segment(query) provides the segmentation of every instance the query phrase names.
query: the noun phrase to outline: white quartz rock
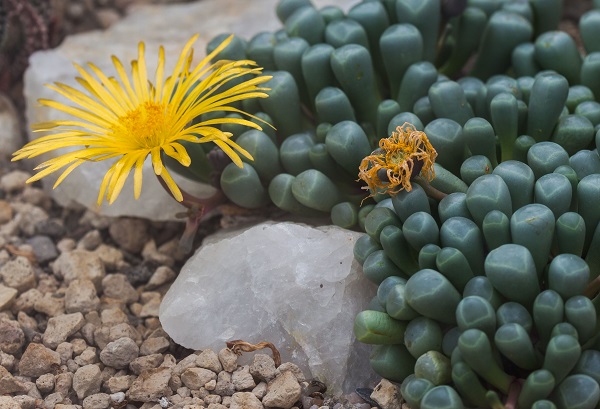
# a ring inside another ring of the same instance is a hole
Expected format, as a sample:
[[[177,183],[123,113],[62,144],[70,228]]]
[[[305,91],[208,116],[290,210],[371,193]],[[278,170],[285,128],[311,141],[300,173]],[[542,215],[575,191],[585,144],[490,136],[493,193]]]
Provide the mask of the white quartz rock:
[[[353,258],[353,244],[360,234],[333,226],[316,228],[301,224],[287,222],[283,223],[264,223],[202,246],[186,264],[164,298],[160,308],[160,319],[163,327],[175,342],[192,349],[211,348],[218,351],[225,346],[225,341],[239,339],[252,343],[271,342],[281,351],[282,362],[290,361],[297,364],[306,372],[326,383],[328,391],[349,393],[357,387],[366,386],[375,376],[368,363],[369,347],[357,342],[352,332],[355,315],[366,308],[370,299],[375,295],[376,287],[363,276],[360,266]]]
[[[130,61],[137,58],[137,45],[140,40],[145,42],[148,71],[151,79],[156,68],[158,47],[164,45],[166,58],[165,73],[172,69],[184,44],[195,34],[200,34],[195,46],[194,60],[198,63],[205,54],[206,43],[218,34],[233,33],[247,39],[262,31],[274,31],[282,27],[275,14],[276,0],[204,0],[185,4],[135,6],[130,9],[128,16],[105,31],[95,31],[68,36],[58,48],[33,53],[24,80],[24,91],[26,102],[26,116],[29,124],[66,118],[60,111],[41,107],[37,100],[41,98],[67,101],[58,97],[57,93],[47,88],[44,84],[59,82],[79,88],[74,78],[79,75],[71,63],[85,64],[91,61],[108,75],[117,76],[111,61],[111,55],[115,55],[128,67]],[[52,194],[60,205],[68,205],[74,201],[107,216],[134,216],[157,220],[173,219],[175,214],[184,210],[160,186],[152,172],[149,161],[145,163],[142,195],[138,201],[134,200],[131,175],[120,196],[113,205],[104,204],[98,208],[96,201],[100,183],[110,163],[86,163],[69,175]],[[187,191],[198,196],[208,196],[212,190],[209,186],[190,183],[182,185]],[[317,7],[334,4],[346,10],[359,0],[314,0]],[[60,172],[43,179],[45,186],[51,189]],[[44,155],[31,162],[31,168],[52,156]],[[30,133],[29,139],[40,137],[40,133]]]

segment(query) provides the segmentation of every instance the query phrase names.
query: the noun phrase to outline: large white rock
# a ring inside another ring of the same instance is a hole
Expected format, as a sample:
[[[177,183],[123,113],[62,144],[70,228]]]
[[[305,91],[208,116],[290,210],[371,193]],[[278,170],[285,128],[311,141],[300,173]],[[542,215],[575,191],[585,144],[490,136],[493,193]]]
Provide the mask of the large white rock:
[[[282,27],[275,14],[276,0],[203,0],[186,4],[166,5],[146,5],[132,8],[126,17],[105,31],[96,31],[70,36],[56,49],[36,52],[31,56],[29,69],[25,72],[24,91],[27,105],[26,114],[29,124],[51,120],[61,119],[65,116],[58,111],[41,107],[36,101],[40,98],[58,99],[56,93],[43,86],[48,83],[61,82],[76,86],[75,77],[77,73],[71,62],[82,64],[92,62],[107,74],[116,75],[110,57],[115,54],[125,63],[137,57],[137,43],[142,40],[146,43],[148,70],[152,74],[156,67],[156,57],[159,45],[165,46],[166,70],[172,69],[184,44],[195,32],[200,35],[195,47],[197,62],[205,55],[205,47],[209,40],[222,33],[233,33],[247,39],[262,31],[274,31]],[[54,197],[61,205],[67,205],[74,201],[105,215],[114,216],[128,215],[158,220],[172,219],[176,213],[182,211],[182,207],[163,191],[152,173],[149,162],[146,162],[142,194],[137,203],[133,198],[132,177],[113,206],[103,204],[100,208],[96,204],[97,193],[103,176],[110,165],[106,163],[86,163],[70,175],[54,192]],[[346,10],[359,0],[313,0],[317,7],[334,4]],[[211,187],[188,183],[182,185],[185,189],[200,196],[209,196]],[[45,178],[45,186],[51,188],[59,174]],[[30,138],[40,137],[40,134],[31,134]]]
[[[369,348],[355,340],[352,329],[355,315],[366,308],[370,299],[375,295],[376,287],[364,277],[358,264],[353,257],[353,244],[360,234],[333,226],[316,228],[301,224],[287,222],[261,224],[205,245],[186,263],[178,277],[165,296],[160,307],[160,319],[163,327],[175,342],[192,349],[222,349],[228,340],[241,339],[250,343],[271,342],[280,350],[283,362],[292,361],[325,383],[331,392],[352,392],[355,388],[366,386],[375,376],[368,363]]]

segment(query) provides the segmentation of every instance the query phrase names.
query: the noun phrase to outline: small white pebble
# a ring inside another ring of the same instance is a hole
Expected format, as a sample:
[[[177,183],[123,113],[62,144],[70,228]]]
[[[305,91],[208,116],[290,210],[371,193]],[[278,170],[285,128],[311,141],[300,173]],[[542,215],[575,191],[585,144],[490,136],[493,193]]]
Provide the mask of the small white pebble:
[[[120,403],[124,401],[125,397],[125,393],[123,392],[118,392],[110,395],[109,395],[112,402],[116,403]]]
[[[161,397],[159,400],[159,404],[161,407],[162,408],[168,408],[171,404],[167,398],[165,397]]]

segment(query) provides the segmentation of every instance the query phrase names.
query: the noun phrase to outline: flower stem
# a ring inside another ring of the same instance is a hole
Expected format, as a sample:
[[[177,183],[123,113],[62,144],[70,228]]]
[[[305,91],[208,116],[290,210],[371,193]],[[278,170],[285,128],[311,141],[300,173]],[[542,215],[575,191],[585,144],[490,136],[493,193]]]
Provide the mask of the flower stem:
[[[411,179],[423,188],[428,196],[438,201],[438,202],[447,196],[447,194],[431,186],[427,180],[420,176],[417,176]]]
[[[184,217],[187,217],[185,229],[180,239],[179,243],[180,249],[187,254],[193,249],[193,242],[198,228],[204,215],[210,212],[220,205],[228,201],[221,190],[217,190],[212,196],[205,198],[199,198],[190,194],[182,189],[180,189],[183,199],[180,203],[188,209]],[[161,177],[157,175],[160,184],[169,195],[175,199],[169,188]]]
[[[584,291],[583,294],[584,295],[591,299],[592,299],[597,295],[600,290],[600,277],[597,277],[590,282],[589,282]]]
[[[185,215],[187,217],[186,224],[184,231],[179,241],[179,247],[181,251],[185,254],[190,253],[193,247],[193,243],[199,226],[202,218],[203,213],[202,208],[194,207],[189,208]]]
[[[508,395],[504,405],[505,409],[515,409],[517,406],[517,402],[522,386],[522,381],[516,378],[512,383],[510,387]]]

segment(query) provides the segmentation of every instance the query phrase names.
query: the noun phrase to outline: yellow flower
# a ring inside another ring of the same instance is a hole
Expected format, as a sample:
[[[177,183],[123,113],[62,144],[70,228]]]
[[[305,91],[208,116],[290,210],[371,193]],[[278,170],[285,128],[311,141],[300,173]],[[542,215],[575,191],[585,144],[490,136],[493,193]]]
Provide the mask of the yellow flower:
[[[359,169],[359,180],[365,181],[368,185],[362,188],[372,191],[370,197],[377,193],[386,193],[395,194],[402,190],[412,191],[411,179],[420,175],[430,182],[435,176],[433,166],[437,153],[429,141],[425,133],[417,131],[413,124],[405,122],[402,126],[398,126],[391,136],[380,140],[378,149],[362,160]]]
[[[247,119],[231,118],[218,118],[192,123],[201,114],[218,111],[235,112],[251,117],[253,116],[230,105],[234,102],[256,97],[265,98],[267,89],[258,86],[272,77],[260,75],[262,70],[254,61],[221,61],[211,64],[211,60],[231,42],[233,35],[222,43],[192,70],[193,43],[198,39],[197,35],[190,39],[184,47],[173,71],[165,78],[164,68],[165,60],[164,49],[160,46],[154,82],[149,81],[146,65],[144,42],[138,44],[138,59],[131,62],[131,80],[119,59],[113,56],[112,60],[119,79],[107,77],[96,65],[88,63],[86,68],[74,64],[81,77],[76,79],[84,91],[60,83],[47,86],[77,105],[71,106],[49,99],[38,100],[42,105],[56,109],[75,118],[39,123],[33,126],[33,132],[48,131],[57,132],[32,141],[13,154],[13,161],[33,157],[63,148],[74,147],[78,149],[55,157],[37,166],[38,171],[28,182],[36,181],[67,166],[53,186],[58,186],[70,172],[86,161],[99,161],[117,158],[102,180],[98,197],[98,205],[106,195],[107,202],[114,203],[132,169],[134,172],[134,197],[139,198],[142,186],[142,165],[150,154],[154,173],[162,178],[176,199],[182,202],[182,193],[162,163],[161,153],[172,157],[184,166],[191,165],[191,159],[181,141],[197,143],[214,142],[240,167],[244,166],[239,155],[252,159],[250,154],[230,139],[232,135],[214,126],[232,122],[261,130],[259,125]],[[226,89],[227,82],[249,74],[252,78]]]

